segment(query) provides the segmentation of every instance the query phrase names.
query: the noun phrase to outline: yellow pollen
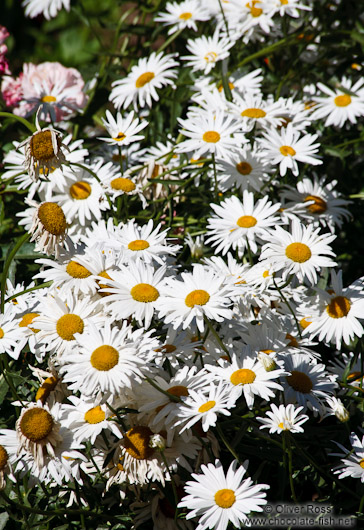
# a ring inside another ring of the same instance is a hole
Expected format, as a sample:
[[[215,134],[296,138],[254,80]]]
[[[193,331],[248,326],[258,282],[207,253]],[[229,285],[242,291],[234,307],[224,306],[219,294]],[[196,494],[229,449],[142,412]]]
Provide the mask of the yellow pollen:
[[[19,323],[19,327],[27,327],[31,324],[34,319],[35,318],[41,316],[37,313],[28,313],[23,316],[21,321]],[[39,332],[40,331],[39,329],[29,328],[30,329],[35,333]]]
[[[268,355],[271,353],[274,353],[275,351],[276,350],[268,349],[264,349],[259,351]]]
[[[283,422],[280,422],[278,425],[278,426],[280,429],[284,429],[284,425]]]
[[[191,292],[186,296],[185,301],[186,306],[191,308],[195,306],[195,305],[202,306],[209,302],[210,296],[208,292],[204,290],[195,290]]]
[[[336,296],[338,297],[333,298],[326,308],[326,310],[330,317],[336,319],[342,318],[347,316],[350,310],[351,303],[346,297],[340,296]]]
[[[252,166],[247,162],[242,161],[237,164],[236,163],[236,168],[239,173],[243,175],[247,175],[251,173],[252,169]]]
[[[364,468],[364,459],[361,459],[359,463],[360,467],[363,468]]]
[[[284,145],[280,147],[280,151],[283,156],[293,156],[297,153],[296,152],[291,146]]]
[[[154,286],[145,283],[141,283],[136,285],[131,289],[130,293],[133,299],[139,302],[148,303],[156,301],[159,297],[159,292]]]
[[[118,364],[119,358],[119,354],[117,350],[113,347],[108,345],[102,345],[95,349],[91,355],[90,361],[92,366],[97,370],[102,371],[108,371]]]
[[[187,20],[191,18],[192,17],[192,13],[188,12],[184,12],[186,13],[181,13],[179,16],[180,19],[183,20]]]
[[[154,434],[148,427],[144,426],[136,426],[129,430],[126,434],[123,439],[123,444],[125,449],[129,454],[132,458],[139,460],[143,460],[151,457],[154,451],[149,445],[150,437]]]
[[[155,76],[156,75],[152,72],[145,72],[139,76],[135,83],[136,88],[141,88],[143,87],[152,80]]]
[[[2,339],[3,338],[5,334],[2,328],[0,326],[0,339]]]
[[[280,0],[281,5],[288,5],[289,4],[289,0]]]
[[[97,406],[90,409],[85,413],[84,418],[87,423],[92,424],[96,424],[101,422],[104,421],[106,416],[104,411],[101,408],[101,406]]]
[[[78,263],[74,261],[70,261],[66,267],[66,271],[71,277],[79,279],[83,279],[88,278],[91,274],[91,272],[86,268]]]
[[[297,341],[295,337],[288,333],[286,335],[286,339],[289,339],[290,343],[289,341],[288,346],[294,347],[297,348],[299,346]]]
[[[117,191],[122,191],[125,193],[129,193],[135,190],[136,186],[134,182],[127,178],[119,177],[117,178],[112,180],[110,186],[111,184],[111,188]]]
[[[256,378],[256,374],[252,370],[242,368],[244,369],[239,369],[231,374],[230,379],[231,383],[236,386],[240,384],[244,385],[245,384],[249,384],[253,383]]]
[[[51,103],[57,101],[56,97],[55,97],[51,95],[46,95],[41,98],[41,101],[47,103]]]
[[[78,200],[84,200],[88,198],[90,196],[91,192],[91,186],[88,182],[82,181],[81,181],[74,183],[70,188],[70,194],[73,199]]]
[[[199,407],[198,412],[203,413],[204,413],[210,410],[214,407],[215,407],[216,403],[214,400],[210,400],[212,401],[209,401]]]
[[[235,86],[232,82],[229,82],[228,85],[231,91],[232,90],[236,87]],[[218,87],[218,91],[221,92],[223,91],[223,84],[220,84]]]
[[[220,139],[220,135],[218,132],[214,131],[208,131],[204,133],[202,138],[205,142],[210,143],[217,143]]]
[[[208,52],[204,57],[204,59],[208,62],[216,62],[218,55],[216,52],[212,51],[210,52]]]
[[[303,372],[295,370],[293,370],[290,375],[286,377],[288,384],[296,391],[305,394],[309,394],[313,387],[312,381],[311,381],[310,377]]]
[[[269,272],[267,269],[266,271],[264,271],[262,276],[264,277],[262,278],[266,278],[269,277]]]
[[[4,447],[1,444],[0,446],[0,473],[4,469],[7,463],[8,459],[8,454]]]
[[[184,396],[188,396],[189,394],[187,387],[186,387],[182,385],[176,385],[167,389],[167,392],[175,396],[179,397]]]
[[[255,7],[255,5],[260,3],[260,0],[252,0],[252,1],[247,3],[246,6],[246,7],[250,9],[251,15],[254,17],[259,17],[263,12],[264,11],[260,8]]]
[[[54,390],[58,382],[57,378],[53,376],[49,376],[51,377],[46,378],[42,384],[39,388],[36,394],[35,401],[39,400],[44,404],[47,399],[52,391]]]
[[[121,132],[120,131],[116,137],[113,137],[113,140],[117,141],[121,141],[125,139],[126,137],[127,136],[123,133]]]
[[[155,350],[156,352],[160,352],[166,354],[174,352],[177,349],[176,346],[175,346],[171,344],[166,344],[162,346],[162,347]]]
[[[237,221],[237,225],[242,228],[249,228],[253,227],[257,224],[257,220],[255,217],[248,215],[243,215],[245,216],[241,216]]]
[[[234,491],[230,489],[221,489],[216,492],[214,497],[215,501],[215,502],[220,508],[224,508],[225,509],[229,508],[235,503],[236,499]]]
[[[107,279],[112,280],[112,279],[106,271],[102,271],[97,275]],[[104,284],[103,284],[98,281],[99,289],[103,289],[109,287],[108,285]],[[106,292],[100,292],[99,290],[99,294],[103,297],[110,295],[112,293]]]
[[[36,160],[42,162],[52,159],[55,155],[52,140],[52,133],[48,130],[40,131],[32,136],[29,144],[32,157]],[[58,138],[56,143],[59,143]]]
[[[61,207],[55,203],[51,202],[44,202],[39,206],[38,213],[38,218],[46,231],[55,236],[60,236],[64,234],[67,228],[67,224],[65,216],[63,211]]]
[[[311,213],[315,214],[319,214],[324,213],[327,209],[327,205],[326,201],[321,198],[317,196],[311,195],[309,195],[304,198],[304,202],[310,201],[314,201],[313,204],[309,205],[306,207]]]
[[[20,429],[23,435],[31,441],[34,442],[39,442],[45,439],[51,433],[53,426],[53,418],[49,412],[42,408],[37,407],[29,409],[25,412],[20,421]]]
[[[150,247],[150,244],[145,240],[137,240],[133,241],[128,244],[128,248],[133,251],[139,251],[144,250]]]
[[[286,248],[285,253],[288,258],[295,262],[299,263],[303,263],[307,261],[311,258],[312,254],[310,248],[305,244],[297,242],[289,244]]]
[[[336,97],[335,96],[334,102],[336,106],[341,107],[345,107],[351,104],[352,100],[349,94],[344,94]]]
[[[262,118],[266,116],[266,112],[264,110],[257,108],[247,108],[249,109],[245,109],[241,114],[242,117],[246,117],[256,119]]]
[[[75,340],[74,334],[78,333],[82,334],[84,330],[84,323],[80,316],[73,314],[66,314],[59,318],[56,325],[56,329],[58,334],[63,340],[70,341]]]
[[[312,323],[308,321],[307,320],[305,317],[301,319],[299,323],[300,323],[300,326],[304,329],[305,329]]]

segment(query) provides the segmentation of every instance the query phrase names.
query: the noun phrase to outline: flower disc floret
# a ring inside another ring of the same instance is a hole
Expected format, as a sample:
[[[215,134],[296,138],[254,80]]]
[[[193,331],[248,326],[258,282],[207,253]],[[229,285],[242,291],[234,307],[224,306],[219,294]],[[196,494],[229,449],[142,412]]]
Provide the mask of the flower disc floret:
[[[296,155],[296,151],[290,146],[286,145],[284,145],[279,148],[279,149],[282,155],[285,156],[294,156]]]
[[[207,304],[210,299],[210,296],[208,292],[204,290],[195,290],[191,292],[186,296],[185,301],[186,306],[193,308],[196,305],[202,306],[206,304]]]
[[[74,278],[83,279],[88,278],[91,274],[91,272],[85,267],[81,265],[74,261],[71,261],[67,264],[66,271],[70,276]]]
[[[262,118],[266,116],[266,112],[264,110],[257,108],[248,108],[241,112],[241,116],[244,117],[252,118],[257,119]]]
[[[97,406],[92,408],[87,411],[86,412],[84,416],[85,421],[90,424],[96,424],[101,422],[105,420],[106,415],[104,411],[102,409],[100,405]]]
[[[34,312],[31,312],[24,315],[23,315],[22,319],[19,323],[19,327],[27,327],[31,324],[34,319],[35,318],[40,316],[39,314]],[[29,328],[35,333],[37,333],[39,330],[40,329]]]
[[[242,161],[235,165],[238,172],[242,175],[249,175],[252,171],[252,167],[248,162]]]
[[[215,143],[219,142],[221,137],[219,133],[216,131],[206,131],[203,135],[203,137],[202,137],[205,142],[211,143]]]
[[[70,194],[73,199],[78,200],[84,200],[88,198],[91,194],[92,189],[90,184],[88,182],[84,181],[79,181],[71,185],[70,190]]]
[[[51,159],[55,156],[52,139],[52,134],[50,130],[45,130],[37,133],[32,136],[30,142],[30,151],[32,156],[35,160],[42,161],[46,161]]]
[[[66,218],[64,213],[61,207],[55,203],[51,202],[45,202],[40,205],[38,211],[38,217],[43,226],[46,231],[55,236],[59,236],[64,234],[66,230],[67,226]]]
[[[252,370],[244,368],[237,370],[231,374],[230,379],[231,383],[236,386],[237,385],[241,385],[250,384],[254,382],[256,378],[256,374]]]
[[[23,435],[31,441],[34,442],[39,442],[45,439],[52,432],[53,424],[53,420],[52,416],[49,412],[42,408],[35,407],[28,410],[24,413],[22,418],[20,422],[20,429]]]
[[[0,473],[4,469],[8,461],[8,454],[5,448],[1,445],[0,446]]]
[[[56,329],[59,336],[64,340],[68,341],[75,340],[74,334],[78,333],[82,334],[84,330],[84,323],[80,316],[73,314],[66,314],[59,318],[56,325]]]
[[[150,437],[154,434],[148,427],[144,426],[136,426],[129,430],[126,434],[123,440],[125,449],[129,454],[129,455],[138,460],[143,460],[151,457],[154,451],[154,449],[149,446]]]
[[[175,396],[179,397],[184,396],[188,396],[189,394],[187,387],[182,385],[176,385],[167,389],[167,392]]]
[[[351,104],[352,100],[352,99],[349,94],[343,94],[334,98],[334,102],[336,106],[341,107],[345,107]]]
[[[203,413],[207,412],[216,406],[216,401],[212,400],[210,400],[205,403],[198,408],[198,412]]]
[[[286,377],[288,383],[295,391],[300,392],[304,394],[308,394],[312,391],[313,386],[312,382],[309,376],[303,372],[297,370],[293,370],[290,375]]]
[[[159,297],[159,291],[153,286],[149,284],[141,283],[136,285],[132,288],[130,292],[134,300],[144,303],[148,303],[156,301]]]
[[[154,79],[155,75],[153,72],[145,72],[138,77],[135,83],[136,88],[141,88],[143,87],[153,79]]]
[[[330,302],[326,308],[326,310],[330,317],[336,319],[342,318],[347,316],[350,310],[351,304],[348,298],[342,296],[338,296],[333,298]]]
[[[308,205],[307,208],[311,213],[316,214],[320,214],[324,213],[327,209],[327,202],[323,199],[320,197],[313,195],[309,195],[304,198],[304,202],[313,201],[314,201],[313,204]]]
[[[111,184],[111,188],[117,191],[122,191],[125,193],[129,193],[135,190],[136,186],[134,182],[127,178],[122,177],[118,177],[118,178],[112,180],[110,186]]]
[[[215,502],[219,507],[226,509],[231,507],[236,501],[236,497],[234,491],[230,489],[221,489],[216,492],[214,496]]]
[[[242,215],[237,221],[237,225],[242,228],[250,228],[256,225],[257,224],[257,220],[254,216],[248,215]]]
[[[133,251],[139,251],[144,250],[150,247],[150,244],[145,240],[133,240],[135,241],[131,241],[128,245],[128,248]]]
[[[311,258],[312,254],[310,248],[305,244],[297,242],[289,244],[286,248],[285,253],[288,258],[295,262],[299,263],[303,263],[307,261]]]
[[[95,349],[91,355],[90,361],[92,366],[97,370],[102,371],[108,371],[118,364],[119,358],[119,354],[117,350],[113,347],[109,345],[104,345]]]
[[[40,400],[43,404],[46,401],[50,394],[55,388],[59,380],[55,377],[54,376],[50,376],[44,380],[42,384],[37,391],[36,395],[35,400],[36,401]]]

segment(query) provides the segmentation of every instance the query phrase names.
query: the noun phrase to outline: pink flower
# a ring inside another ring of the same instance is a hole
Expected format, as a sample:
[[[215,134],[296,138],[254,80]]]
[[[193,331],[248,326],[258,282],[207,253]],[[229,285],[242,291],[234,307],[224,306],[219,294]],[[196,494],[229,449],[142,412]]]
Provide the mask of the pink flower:
[[[22,96],[21,81],[23,74],[19,74],[21,75],[15,79],[9,76],[5,76],[2,81],[1,90],[2,96],[7,106],[15,107],[21,100]]]
[[[0,75],[6,74],[7,75],[11,74],[9,67],[8,62],[5,56],[8,50],[7,47],[4,43],[4,42],[9,35],[9,33],[5,27],[4,26],[0,26]]]

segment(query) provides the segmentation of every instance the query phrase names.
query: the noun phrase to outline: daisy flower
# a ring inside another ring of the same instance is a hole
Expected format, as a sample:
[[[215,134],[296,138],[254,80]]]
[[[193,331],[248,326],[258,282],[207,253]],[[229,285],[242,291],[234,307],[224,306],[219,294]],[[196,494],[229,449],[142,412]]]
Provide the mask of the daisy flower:
[[[289,431],[293,433],[301,433],[305,430],[300,426],[310,418],[306,415],[300,413],[305,407],[296,407],[292,404],[286,405],[280,405],[278,408],[273,402],[270,406],[271,410],[266,412],[266,417],[257,417],[256,419],[263,424],[259,429],[269,428],[269,434],[277,433],[280,434],[284,431]]]
[[[326,118],[325,126],[332,125],[342,127],[346,121],[355,124],[358,118],[364,116],[364,81],[361,77],[354,85],[351,80],[345,77],[342,78],[338,88],[332,89],[318,82],[317,86],[327,97],[323,97],[313,96],[312,99],[315,103],[311,117],[313,120]]]
[[[339,476],[340,479],[348,477],[355,478],[360,478],[362,483],[364,483],[364,435],[361,441],[353,431],[350,436],[351,449],[347,449],[342,445],[334,440],[334,442],[344,453],[332,453],[329,455],[341,457],[341,464],[332,471]]]
[[[299,18],[301,15],[299,10],[308,11],[312,10],[312,7],[306,5],[296,0],[270,0],[269,3],[274,13],[279,12],[280,16],[288,15],[294,18]]]
[[[128,76],[121,80],[116,81],[112,83],[112,89],[109,98],[117,109],[121,107],[127,108],[132,102],[135,108],[139,105],[141,107],[147,106],[151,108],[153,100],[158,102],[159,98],[156,90],[166,85],[173,85],[173,80],[177,75],[177,70],[173,69],[174,66],[178,66],[178,62],[175,61],[172,54],[167,55],[159,54],[154,52],[147,58],[143,58],[139,59],[138,64],[133,66]]]
[[[206,269],[203,265],[197,264],[193,266],[193,273],[182,272],[182,282],[173,278],[166,278],[162,296],[159,302],[159,316],[163,318],[166,324],[172,323],[175,329],[182,325],[184,330],[195,320],[198,328],[202,333],[204,329],[204,317],[220,322],[231,317],[233,312],[228,307],[231,303],[231,297],[233,294],[233,288],[225,283],[225,276]]]
[[[231,151],[235,151],[242,145],[238,145],[246,142],[246,140],[241,138],[241,134],[238,139],[234,135],[241,127],[232,117],[221,111],[217,111],[215,115],[202,111],[198,115],[193,116],[185,120],[178,118],[179,123],[184,127],[180,131],[183,135],[188,137],[189,139],[183,141],[175,147],[175,152],[193,152],[195,160],[206,154],[213,153],[217,157],[225,159],[229,157]]]
[[[242,480],[248,466],[248,459],[239,468],[236,459],[230,464],[226,477],[220,461],[216,459],[215,464],[201,465],[202,474],[191,473],[193,480],[186,482],[185,489],[187,494],[178,505],[179,508],[186,508],[191,511],[186,515],[187,520],[199,516],[199,523],[195,530],[205,530],[209,528],[215,528],[215,530],[226,530],[229,522],[240,528],[241,524],[246,524],[247,516],[250,512],[263,512],[262,506],[266,504],[266,493],[262,491],[270,488],[267,484],[259,484],[254,486],[251,478]]]
[[[243,97],[238,94],[234,94],[233,102],[228,104],[229,108],[238,121],[240,121],[245,132],[251,131],[256,124],[260,128],[266,129],[270,127],[276,127],[282,123],[281,112],[282,114],[282,107],[279,101],[273,102],[264,101],[262,94],[246,93]]]
[[[112,327],[107,321],[102,329],[91,324],[86,334],[76,336],[78,346],[77,353],[68,354],[65,358],[65,364],[61,367],[60,372],[63,376],[63,381],[67,383],[70,390],[79,391],[86,396],[91,396],[100,391],[104,393],[117,394],[140,383],[144,361],[139,355],[135,343],[129,340],[129,327],[124,324],[122,328]]]
[[[268,195],[254,203],[254,194],[244,189],[242,202],[235,196],[230,197],[222,201],[220,205],[211,204],[211,208],[215,211],[215,215],[208,219],[207,232],[208,238],[205,243],[212,243],[212,246],[216,247],[216,252],[221,252],[225,255],[231,247],[234,250],[238,249],[240,256],[248,245],[253,252],[257,252],[258,248],[257,243],[270,238],[269,228],[279,223],[279,218],[274,216],[280,207],[280,203],[273,205],[268,199]]]
[[[166,5],[166,12],[160,13],[153,19],[157,22],[160,22],[167,26],[172,26],[167,33],[170,35],[177,31],[187,28],[197,31],[197,27],[196,22],[208,20],[210,16],[209,12],[196,0],[186,0],[179,3],[177,2],[168,2]]]
[[[364,294],[361,279],[355,282],[348,287],[344,288],[342,281],[342,270],[336,274],[333,270],[331,273],[331,287],[329,291],[325,291],[319,290],[320,310],[319,315],[310,318],[311,324],[304,330],[304,334],[309,334],[311,338],[318,336],[318,341],[334,342],[339,350],[342,342],[348,344],[353,340],[355,336],[360,337],[363,335],[363,325],[358,321],[364,319]]]
[[[341,400],[333,396],[328,396],[326,399],[326,413],[324,417],[334,415],[343,423],[349,420],[350,416],[349,411],[345,407]]]
[[[41,14],[48,20],[55,17],[60,9],[65,8],[68,12],[70,9],[70,0],[23,0],[22,6],[25,7],[25,15],[31,17],[29,18],[34,18]]]
[[[236,399],[238,399],[243,393],[245,398],[248,408],[253,408],[255,396],[258,396],[268,401],[275,396],[274,391],[283,389],[282,385],[273,380],[278,378],[287,372],[279,368],[268,372],[260,361],[255,357],[251,356],[251,349],[246,346],[243,350],[243,354],[239,356],[234,353],[231,354],[231,362],[221,359],[217,360],[218,366],[206,365],[206,369],[213,374],[215,380],[225,382]]]
[[[316,154],[319,150],[320,144],[314,143],[318,136],[306,134],[300,138],[300,132],[294,129],[290,122],[286,128],[282,128],[279,132],[273,129],[268,132],[263,132],[261,136],[265,137],[257,139],[262,149],[261,155],[263,160],[269,160],[271,164],[279,164],[280,175],[283,177],[290,168],[294,176],[298,176],[299,172],[297,162],[300,162],[315,165],[319,165],[323,162],[317,158]]]
[[[141,122],[138,118],[134,119],[134,111],[131,111],[128,115],[123,118],[120,112],[118,112],[115,119],[108,109],[106,112],[106,120],[102,118],[102,121],[106,129],[110,136],[110,138],[98,138],[112,145],[125,146],[144,138],[144,136],[137,134],[143,129],[148,126],[148,122],[143,120]]]
[[[315,231],[312,225],[306,227],[298,221],[293,220],[290,233],[278,226],[274,230],[270,232],[270,242],[263,246],[261,251],[260,260],[265,260],[269,261],[275,271],[282,271],[284,279],[291,274],[296,275],[299,280],[303,282],[306,278],[313,286],[317,283],[317,271],[323,267],[332,267],[337,264],[328,256],[335,256],[335,254],[329,245],[336,237],[335,235],[321,234],[318,227]]]
[[[221,37],[219,33],[219,29],[216,29],[213,35],[207,37],[204,35],[196,39],[188,39],[186,46],[191,55],[183,56],[180,59],[188,61],[186,66],[191,66],[193,71],[203,70],[204,74],[208,74],[218,61],[222,60],[229,56],[229,50],[234,44],[234,42],[225,37]]]
[[[117,197],[124,195],[127,197],[137,195],[141,202],[144,210],[147,206],[147,202],[142,184],[136,178],[131,176],[131,169],[126,170],[120,177],[120,166],[112,166],[110,162],[104,165],[102,159],[93,166],[93,171],[97,173],[101,183],[105,191],[110,197],[113,203]]]
[[[144,264],[139,260],[134,262],[132,261],[126,266],[120,265],[118,270],[113,271],[112,276],[113,279],[103,278],[102,282],[106,287],[100,291],[110,293],[107,297],[102,300],[107,310],[112,314],[115,319],[126,319],[133,316],[140,325],[148,328],[153,317],[154,310],[160,307],[160,291],[163,279],[166,272],[166,266],[162,266],[156,272],[150,264]]]
[[[15,360],[19,358],[20,353],[27,341],[26,337],[26,333],[23,327],[21,326],[21,322],[11,306],[6,306],[3,314],[0,314],[0,354],[6,353]]]

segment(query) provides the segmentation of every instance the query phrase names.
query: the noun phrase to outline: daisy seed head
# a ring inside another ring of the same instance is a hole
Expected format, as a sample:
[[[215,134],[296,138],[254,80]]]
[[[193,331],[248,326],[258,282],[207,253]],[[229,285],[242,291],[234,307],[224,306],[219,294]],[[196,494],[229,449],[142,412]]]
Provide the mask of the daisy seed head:
[[[1,444],[0,446],[0,473],[4,469],[7,463],[8,459],[8,454],[4,447]]]
[[[64,340],[68,341],[75,340],[74,334],[78,333],[82,334],[84,330],[84,323],[80,316],[73,314],[66,314],[59,318],[56,325],[57,332],[60,337]]]
[[[91,186],[88,182],[84,181],[80,181],[71,185],[70,190],[70,194],[73,199],[78,200],[83,200],[89,197],[91,193]]]
[[[333,298],[326,308],[326,310],[330,317],[336,319],[342,318],[347,316],[350,310],[351,304],[349,300],[345,297],[341,296],[336,296],[338,297]]]
[[[189,394],[189,392],[186,386],[181,385],[178,385],[171,387],[168,389],[167,390],[168,393],[178,397],[184,396],[188,396]]]
[[[242,161],[237,164],[236,163],[236,168],[239,173],[243,175],[247,175],[251,173],[252,169],[252,167],[248,162]]]
[[[115,366],[116,366],[119,360],[119,354],[117,350],[113,347],[108,345],[104,345],[95,349],[92,354],[90,360],[91,364],[96,370],[103,371],[107,371],[111,370]]]
[[[97,406],[92,408],[87,411],[84,416],[85,421],[90,424],[96,424],[101,422],[105,420],[106,415],[104,411],[102,410],[100,405]]]
[[[296,370],[292,370],[291,375],[285,377],[288,383],[295,391],[300,392],[304,394],[308,394],[312,391],[313,386],[312,382],[309,376],[303,372]]]
[[[59,380],[55,377],[54,376],[50,376],[44,380],[42,384],[37,391],[35,398],[35,402],[39,400],[44,404],[47,399],[52,391],[54,390]]]
[[[151,457],[154,451],[154,449],[149,445],[150,439],[153,435],[153,433],[149,427],[143,426],[136,426],[129,430],[126,434],[123,440],[123,444],[126,451],[134,458],[138,460],[143,460]]]
[[[20,422],[20,428],[21,432],[26,438],[32,442],[39,442],[46,438],[51,433],[53,426],[53,419],[51,414],[43,408],[39,408],[35,407],[28,410],[24,413],[22,418]]]
[[[44,202],[39,206],[38,213],[38,218],[41,223],[46,231],[55,236],[59,236],[64,235],[67,227],[66,218],[64,213],[62,209],[58,204],[51,202]]]
[[[76,262],[71,260],[67,265],[66,270],[66,271],[71,277],[75,278],[84,279],[90,276],[91,276],[91,272],[85,267],[81,265]]]
[[[111,188],[118,191],[122,191],[125,193],[129,193],[135,190],[136,186],[134,182],[127,178],[122,177],[118,177],[118,178],[112,180],[111,183]]]
[[[327,202],[323,199],[320,197],[313,195],[309,195],[304,198],[304,202],[310,201],[314,201],[313,204],[307,206],[307,208],[311,213],[316,214],[320,214],[324,213],[327,209]]]
[[[36,133],[31,137],[29,146],[31,155],[34,159],[40,163],[47,161],[53,158],[56,154],[54,150],[52,139],[52,134],[50,130],[44,130]],[[57,144],[59,149],[61,143],[58,137],[57,140]]]

